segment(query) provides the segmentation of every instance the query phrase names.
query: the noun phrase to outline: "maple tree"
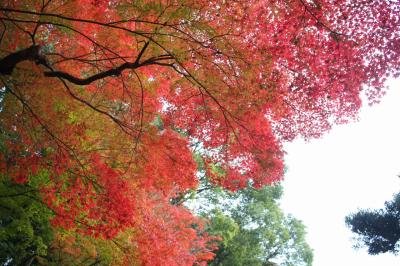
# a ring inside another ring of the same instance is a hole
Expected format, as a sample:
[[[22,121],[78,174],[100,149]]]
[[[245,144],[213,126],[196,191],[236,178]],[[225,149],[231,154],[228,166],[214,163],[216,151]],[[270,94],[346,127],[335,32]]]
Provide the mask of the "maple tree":
[[[318,137],[333,125],[355,118],[361,105],[360,94],[364,90],[371,102],[377,101],[384,91],[384,82],[390,75],[399,76],[400,32],[399,1],[362,0],[354,1],[308,0],[262,0],[240,1],[167,0],[151,1],[82,0],[10,1],[0,3],[0,17],[1,147],[0,168],[4,177],[22,184],[32,181],[39,172],[42,176],[39,192],[44,203],[54,214],[51,224],[85,235],[113,239],[128,229],[135,231],[131,243],[139,262],[146,265],[181,265],[200,264],[212,258],[213,239],[202,230],[204,222],[190,213],[184,206],[171,204],[171,200],[196,188],[199,182],[192,152],[197,149],[210,183],[233,191],[247,186],[249,182],[256,188],[281,180],[283,173],[283,153],[281,143],[299,136]]]

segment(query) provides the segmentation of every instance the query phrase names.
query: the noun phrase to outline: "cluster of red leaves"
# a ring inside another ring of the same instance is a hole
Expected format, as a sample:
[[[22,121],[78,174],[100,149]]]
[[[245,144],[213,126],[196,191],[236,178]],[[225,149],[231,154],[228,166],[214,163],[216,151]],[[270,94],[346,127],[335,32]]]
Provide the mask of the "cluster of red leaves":
[[[30,137],[24,134],[18,135],[14,132],[6,132],[2,131],[1,146],[2,152],[0,152],[0,165],[1,173],[6,175],[10,177],[14,182],[19,183],[26,183],[28,180],[28,176],[37,174],[42,162],[40,152],[36,150],[31,147],[32,143]]]
[[[169,129],[166,129],[154,135],[148,135],[143,138],[143,143],[146,149],[141,152],[146,159],[138,174],[137,179],[141,187],[145,187],[150,190],[159,191],[163,192],[164,196],[172,198],[176,196],[178,192],[184,192],[190,189],[196,188],[198,184],[198,180],[196,180],[196,166],[191,152],[188,148],[188,141],[177,133]]]
[[[207,265],[206,261],[211,259],[215,256],[211,251],[217,247],[212,244],[216,237],[210,236],[203,232],[203,221],[194,218],[192,213],[182,206],[170,206],[165,200],[157,197],[146,196],[142,198],[140,214],[142,229],[137,235],[139,251],[142,261],[144,265]]]
[[[205,234],[203,228],[204,221],[194,217],[184,206],[172,206],[169,201],[171,192],[165,197],[156,190],[152,191],[145,187],[135,187],[131,180],[126,179],[119,173],[100,160],[100,156],[94,155],[87,164],[94,168],[90,173],[96,177],[96,182],[81,178],[67,173],[58,173],[58,183],[54,176],[51,183],[42,189],[42,194],[46,204],[53,210],[56,215],[52,221],[53,225],[62,227],[66,229],[75,229],[79,233],[91,236],[112,239],[125,230],[131,228],[135,230],[134,236],[130,240],[132,246],[137,247],[130,252],[137,253],[143,265],[192,265],[196,263],[200,265],[206,265],[206,261],[212,259],[214,255],[211,251],[217,247],[212,244],[216,238]],[[64,180],[60,180],[60,176],[64,176]]]

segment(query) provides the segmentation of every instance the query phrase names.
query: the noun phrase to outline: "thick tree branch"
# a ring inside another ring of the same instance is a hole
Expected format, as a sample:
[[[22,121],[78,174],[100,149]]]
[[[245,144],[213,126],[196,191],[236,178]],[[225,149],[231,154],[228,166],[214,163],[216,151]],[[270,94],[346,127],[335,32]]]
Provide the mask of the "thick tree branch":
[[[39,52],[40,48],[39,46],[35,45],[27,48],[14,53],[8,55],[0,60],[0,74],[11,75],[14,69],[17,64],[23,61],[29,60],[34,61],[39,61],[43,60],[40,56]]]
[[[54,71],[44,72],[44,75],[48,77],[56,77],[61,78],[67,80],[72,83],[79,85],[87,85],[97,80],[112,76],[119,76],[124,70],[129,69],[133,70],[143,66],[150,65],[163,65],[168,66],[171,64],[167,64],[159,63],[158,61],[174,59],[171,57],[166,57],[152,58],[144,61],[140,63],[136,60],[134,63],[126,62],[119,66],[115,68],[104,71],[93,75],[87,78],[81,78],[75,77],[65,72],[59,71]]]
[[[87,78],[81,78],[73,76],[68,73],[60,71],[54,71],[44,72],[44,75],[48,77],[57,77],[62,78],[69,81],[70,82],[79,85],[87,85],[97,80],[112,76],[119,76],[123,70],[128,69],[135,69],[141,66],[140,64],[127,62],[123,64],[116,68],[110,69],[93,75]]]
[[[136,59],[134,63],[126,62],[115,68],[109,69],[105,71],[98,73],[86,78],[81,78],[73,76],[67,72],[59,71],[47,71],[43,73],[47,77],[56,77],[61,78],[67,80],[72,83],[79,85],[87,85],[97,80],[112,76],[119,76],[124,70],[129,69],[133,70],[143,66],[155,64],[157,65],[170,66],[172,65],[159,62],[159,61],[170,60],[174,57],[167,55],[161,55],[157,57],[153,57],[143,61],[144,62],[140,62],[140,58],[141,58],[149,43],[147,41]],[[8,55],[2,59],[0,59],[0,74],[11,75],[14,69],[17,64],[23,61],[29,60],[34,61],[38,64],[48,66],[46,58],[40,54],[40,46],[36,45],[32,46],[17,52]]]

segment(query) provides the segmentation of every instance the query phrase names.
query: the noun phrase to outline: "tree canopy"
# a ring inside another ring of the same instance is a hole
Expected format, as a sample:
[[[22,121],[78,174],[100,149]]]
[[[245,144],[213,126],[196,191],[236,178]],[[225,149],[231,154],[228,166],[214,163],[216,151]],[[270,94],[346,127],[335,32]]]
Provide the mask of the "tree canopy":
[[[37,196],[37,190],[29,188],[27,185],[15,184],[10,184],[3,176],[0,185],[0,249],[0,265],[6,265],[11,259],[14,265],[27,265],[34,260],[36,256],[43,256],[47,255],[47,249],[53,237],[53,233],[49,219],[52,214],[50,210],[43,208]]]
[[[204,264],[213,257],[215,239],[204,231],[204,221],[173,200],[196,189],[199,184],[197,165],[201,161],[209,184],[234,191],[252,185],[255,189],[279,181],[283,176],[283,141],[289,141],[299,136],[307,138],[320,136],[334,125],[354,119],[361,105],[360,95],[364,92],[373,103],[384,93],[384,82],[389,75],[399,76],[400,67],[400,6],[398,1],[262,0],[231,1],[175,0],[17,0],[0,2],[0,131],[1,139],[0,170],[4,181],[24,185],[34,182],[45,171],[45,177],[37,188],[40,200],[52,214],[50,220],[54,227],[79,235],[110,241],[122,237],[118,244],[141,265],[179,265]]]
[[[358,247],[365,246],[368,248],[368,253],[372,255],[389,252],[396,254],[399,252],[400,248],[399,244],[400,236],[400,193],[394,196],[393,200],[385,202],[385,208],[376,210],[365,209],[349,215],[346,218],[346,223],[353,233],[357,234],[356,238]]]
[[[239,191],[234,194],[220,190],[212,190],[202,195],[198,195],[203,201],[198,211],[210,220],[207,230],[211,235],[221,236],[222,240],[214,258],[208,265],[223,265],[230,266],[255,265],[308,266],[312,266],[313,252],[305,240],[305,227],[300,221],[290,215],[285,215],[278,204],[282,194],[282,187],[278,185],[272,187],[264,187],[258,190],[250,187]]]

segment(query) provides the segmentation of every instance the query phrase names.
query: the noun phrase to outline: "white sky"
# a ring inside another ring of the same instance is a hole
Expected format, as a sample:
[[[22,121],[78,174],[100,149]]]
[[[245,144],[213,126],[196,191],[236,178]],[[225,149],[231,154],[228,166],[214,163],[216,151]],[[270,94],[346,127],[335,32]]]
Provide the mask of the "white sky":
[[[393,194],[400,191],[400,178],[396,176],[400,173],[400,81],[389,83],[390,89],[379,105],[366,106],[361,110],[359,122],[334,127],[331,131],[322,138],[306,143],[300,140],[285,145],[286,155],[285,162],[289,169],[285,176],[284,187],[284,196],[281,203],[284,210],[302,220],[307,227],[308,234],[307,238],[308,242],[314,250],[314,266],[400,266],[400,258],[389,254],[373,256],[368,255],[365,249],[356,250],[352,248],[352,233],[345,226],[344,220],[346,215],[360,208],[382,208],[385,200],[390,200]]]

